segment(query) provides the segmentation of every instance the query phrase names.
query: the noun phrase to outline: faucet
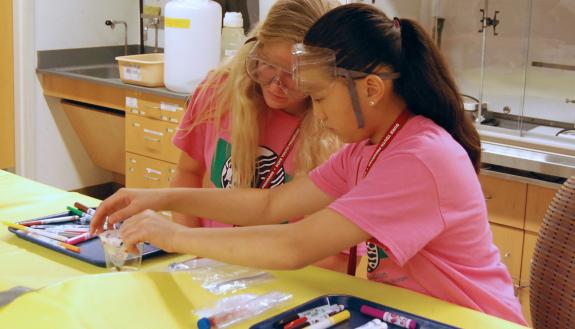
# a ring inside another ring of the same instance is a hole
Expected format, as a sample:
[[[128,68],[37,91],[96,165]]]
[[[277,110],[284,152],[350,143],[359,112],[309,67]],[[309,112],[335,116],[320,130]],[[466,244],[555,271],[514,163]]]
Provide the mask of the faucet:
[[[488,110],[487,103],[483,102],[483,103],[477,98],[467,94],[460,94],[460,96],[466,98],[470,99],[474,101],[474,103],[464,103],[464,108],[470,115],[473,121],[477,124],[482,124],[487,119],[485,116]]]
[[[154,48],[154,53],[158,53],[158,33],[160,21],[160,18],[157,16],[153,16],[155,17],[151,17],[152,21],[144,26],[143,33],[143,38],[145,42],[148,38],[148,29],[152,26],[154,26],[155,31]]]
[[[119,20],[106,20],[105,23],[105,25],[109,26],[113,29],[114,29],[116,24],[123,24],[124,26],[124,55],[128,55],[128,35],[127,28],[128,30],[127,23],[127,22]]]

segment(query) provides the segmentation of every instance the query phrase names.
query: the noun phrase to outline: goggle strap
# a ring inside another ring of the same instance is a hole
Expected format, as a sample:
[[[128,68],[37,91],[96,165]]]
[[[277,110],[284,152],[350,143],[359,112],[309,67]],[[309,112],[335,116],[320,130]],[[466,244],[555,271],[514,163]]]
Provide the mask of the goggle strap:
[[[356,88],[355,82],[349,73],[346,72],[345,75],[346,81],[347,79],[348,88],[349,89],[355,116],[358,123],[358,127],[360,128],[364,128],[364,120],[361,112],[361,108],[359,103],[359,99]]]
[[[349,76],[354,79],[359,79],[367,77],[370,74],[374,74],[385,80],[391,80],[396,79],[400,77],[400,73],[396,72],[386,73],[369,73],[358,71],[345,69],[337,67],[336,70],[336,75],[344,77]]]

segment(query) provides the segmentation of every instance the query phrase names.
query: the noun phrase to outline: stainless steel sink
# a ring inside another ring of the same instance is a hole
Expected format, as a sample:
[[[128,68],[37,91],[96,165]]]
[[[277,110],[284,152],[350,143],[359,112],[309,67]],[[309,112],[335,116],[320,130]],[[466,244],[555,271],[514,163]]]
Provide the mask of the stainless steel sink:
[[[119,79],[119,70],[117,64],[107,64],[103,65],[87,66],[70,68],[63,70],[68,73],[87,76],[103,79]]]

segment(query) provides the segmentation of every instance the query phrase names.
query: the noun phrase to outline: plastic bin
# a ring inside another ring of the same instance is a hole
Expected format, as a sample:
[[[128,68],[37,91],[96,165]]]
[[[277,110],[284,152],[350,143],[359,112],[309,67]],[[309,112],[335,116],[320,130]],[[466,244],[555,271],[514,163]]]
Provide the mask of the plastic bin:
[[[126,83],[149,87],[159,87],[164,86],[163,78],[164,78],[164,53],[150,53],[148,54],[123,56],[115,57],[119,64],[120,80]]]

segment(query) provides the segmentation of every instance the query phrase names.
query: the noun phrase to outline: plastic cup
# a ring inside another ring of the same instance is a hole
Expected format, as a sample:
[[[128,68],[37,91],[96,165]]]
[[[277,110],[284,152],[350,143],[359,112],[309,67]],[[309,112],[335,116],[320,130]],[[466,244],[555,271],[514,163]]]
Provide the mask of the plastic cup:
[[[141,266],[143,243],[139,243],[137,246],[139,252],[137,253],[128,252],[125,247],[118,230],[109,230],[99,234],[105,256],[106,266],[108,270],[117,272],[130,271],[138,271]]]

